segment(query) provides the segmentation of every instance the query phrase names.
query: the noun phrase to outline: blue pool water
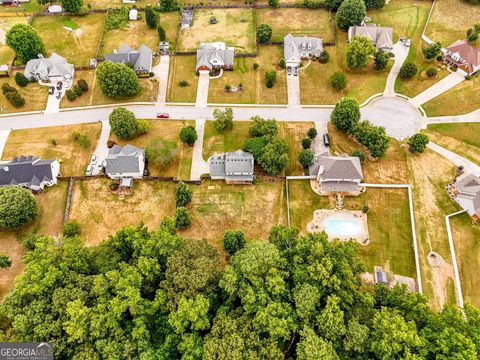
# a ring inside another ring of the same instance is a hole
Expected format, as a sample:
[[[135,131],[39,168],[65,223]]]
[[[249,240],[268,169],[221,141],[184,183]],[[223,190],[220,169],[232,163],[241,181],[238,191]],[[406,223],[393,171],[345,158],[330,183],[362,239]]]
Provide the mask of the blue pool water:
[[[347,237],[350,236],[354,237],[359,235],[361,232],[361,225],[357,222],[350,220],[332,220],[326,220],[326,231],[328,235],[333,236]]]

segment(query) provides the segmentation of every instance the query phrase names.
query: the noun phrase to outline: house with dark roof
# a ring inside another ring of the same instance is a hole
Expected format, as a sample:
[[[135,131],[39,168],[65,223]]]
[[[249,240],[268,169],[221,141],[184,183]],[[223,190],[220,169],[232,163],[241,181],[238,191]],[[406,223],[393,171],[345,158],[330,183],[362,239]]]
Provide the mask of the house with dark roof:
[[[152,66],[153,52],[150,48],[143,44],[136,51],[128,45],[124,44],[117,50],[110,54],[107,54],[104,56],[106,61],[110,61],[116,63],[128,64],[132,66],[133,70],[138,74],[146,74],[151,72]]]
[[[470,217],[476,221],[480,221],[480,177],[476,176],[472,174],[465,174],[457,179],[457,181],[453,184],[452,191],[455,201],[465,210],[466,210]]]
[[[210,157],[208,161],[211,179],[220,179],[225,180],[227,184],[248,184],[253,182],[254,178],[254,159],[252,154],[239,150],[239,151],[216,154]]]
[[[43,55],[39,54],[37,59],[32,59],[28,61],[25,67],[24,74],[29,80],[34,80],[47,82],[70,81],[74,78],[74,68],[73,64],[69,64],[66,59],[55,53],[53,53],[49,58],[44,58]]]
[[[145,167],[145,151],[132,145],[128,144],[123,147],[116,145],[109,149],[109,153],[105,160],[105,172],[107,176],[113,179],[132,178],[142,178]]]
[[[211,71],[215,69],[233,70],[234,62],[234,47],[226,47],[225,42],[215,42],[213,43],[202,43],[200,47],[197,50],[196,65],[195,72],[204,71]]]
[[[454,43],[447,47],[443,57],[445,63],[450,66],[456,66],[459,70],[463,71],[467,75],[472,75],[476,73],[480,70],[480,49],[474,47],[468,42],[464,40],[458,40],[454,42]]]
[[[377,26],[367,25],[365,26],[351,26],[348,31],[348,39],[349,43],[355,36],[360,36],[367,37],[374,45],[377,50],[383,50],[387,53],[393,49],[393,27],[383,27]]]
[[[43,190],[45,186],[52,186],[57,184],[57,178],[60,174],[60,164],[56,159],[50,160],[43,160],[37,157],[31,156],[19,156],[8,162],[3,162],[0,166],[0,186],[14,185],[24,187],[36,192]]]
[[[323,40],[318,38],[312,37],[295,37],[291,34],[289,34],[284,37],[284,56],[285,62],[287,67],[297,67],[300,65],[301,59],[306,59],[314,57],[319,57],[323,50]]]
[[[363,178],[363,174],[359,158],[350,156],[341,156],[319,155],[315,159],[309,170],[311,175],[315,176],[320,185],[320,189],[322,193],[354,193],[360,191],[360,183]]]

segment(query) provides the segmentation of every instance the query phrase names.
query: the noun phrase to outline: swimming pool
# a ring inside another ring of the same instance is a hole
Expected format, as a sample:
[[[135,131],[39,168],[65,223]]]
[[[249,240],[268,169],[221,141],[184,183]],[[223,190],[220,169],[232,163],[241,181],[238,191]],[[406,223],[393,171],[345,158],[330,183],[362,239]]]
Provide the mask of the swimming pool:
[[[329,219],[324,223],[325,230],[329,236],[334,237],[355,237],[359,235],[362,231],[362,226],[360,222],[351,220],[341,220]]]

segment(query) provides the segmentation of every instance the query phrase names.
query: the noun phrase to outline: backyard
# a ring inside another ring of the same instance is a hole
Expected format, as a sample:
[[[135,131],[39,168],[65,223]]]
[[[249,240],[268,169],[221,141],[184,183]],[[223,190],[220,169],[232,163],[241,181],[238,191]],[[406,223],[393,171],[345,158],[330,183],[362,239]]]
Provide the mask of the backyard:
[[[10,29],[13,26],[17,24],[27,24],[28,20],[27,17],[0,17],[0,64],[8,64],[12,65],[15,54],[11,48],[6,45],[6,34]]]
[[[14,79],[15,71],[10,77],[6,78],[0,78],[0,87],[6,83],[16,88],[20,94],[25,100],[25,105],[18,108],[13,106],[6,98],[3,94],[0,94],[0,114],[4,113],[15,112],[21,112],[39,110],[44,110],[46,106],[47,102],[48,94],[48,87],[39,85],[38,83],[30,83],[25,87],[19,87],[16,83]]]
[[[180,102],[193,103],[196,101],[196,97],[198,80],[198,76],[195,71],[196,61],[196,56],[174,56],[170,58],[170,65],[169,78],[167,92],[167,101],[172,102]],[[180,86],[180,81],[187,81],[187,86]]]

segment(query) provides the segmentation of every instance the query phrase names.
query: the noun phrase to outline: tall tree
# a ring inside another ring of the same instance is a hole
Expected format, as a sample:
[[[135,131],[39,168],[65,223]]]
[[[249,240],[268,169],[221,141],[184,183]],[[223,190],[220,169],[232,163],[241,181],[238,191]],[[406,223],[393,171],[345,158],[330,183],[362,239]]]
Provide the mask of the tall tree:
[[[361,114],[359,105],[355,98],[345,97],[337,102],[332,112],[331,117],[332,124],[341,130],[348,133],[352,133],[358,125],[360,118]]]
[[[99,64],[97,70],[97,76],[100,88],[106,96],[116,99],[126,98],[137,94],[140,90],[140,86],[138,78],[133,69],[124,64],[106,61]]]
[[[346,63],[348,67],[352,69],[356,69],[364,67],[368,65],[370,57],[374,52],[375,48],[371,41],[367,38],[362,36],[354,36],[349,45],[348,43],[346,54]]]
[[[44,53],[44,45],[42,40],[32,26],[21,24],[16,24],[6,33],[6,44],[15,51],[16,58],[19,63],[24,64],[30,60],[37,58],[38,55]]]
[[[337,24],[341,29],[346,31],[350,26],[359,25],[364,19],[366,15],[366,6],[364,0],[344,0],[339,7],[336,16],[336,20]]]
[[[0,229],[16,229],[35,220],[38,214],[38,204],[36,200],[28,190],[17,186],[2,186],[0,189]]]

